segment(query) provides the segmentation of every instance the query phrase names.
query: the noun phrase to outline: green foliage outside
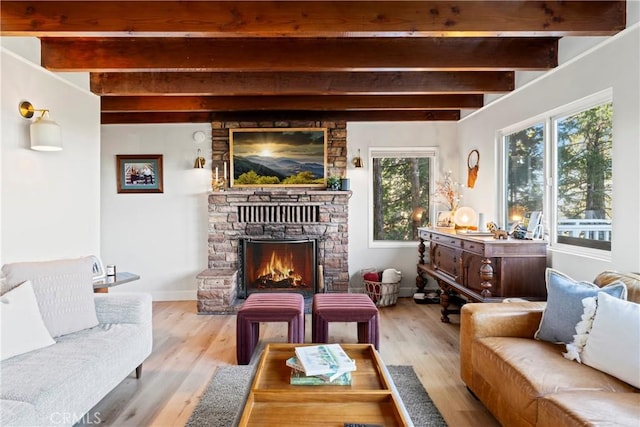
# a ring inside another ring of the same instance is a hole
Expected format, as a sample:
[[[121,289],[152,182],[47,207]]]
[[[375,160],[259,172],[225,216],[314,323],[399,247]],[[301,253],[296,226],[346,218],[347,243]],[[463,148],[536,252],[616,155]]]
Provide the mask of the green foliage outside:
[[[510,229],[514,222],[523,221],[525,213],[543,210],[544,185],[544,124],[540,123],[506,136],[507,164],[507,178],[508,228]]]
[[[558,199],[559,217],[573,219],[581,218],[598,219],[611,219],[612,163],[612,121],[613,109],[612,104],[608,103],[559,120],[557,125],[558,143]]]
[[[374,204],[373,208],[374,222],[374,240],[401,241],[407,241],[416,240],[416,226],[425,226],[428,217],[429,201],[430,158],[376,158],[373,162],[373,182]],[[415,208],[424,208],[425,212],[422,216],[422,221],[418,224],[414,223],[411,216]]]
[[[612,213],[612,120],[613,112],[612,103],[607,103],[555,121],[556,131],[557,168],[553,173],[557,174],[557,219],[612,219]],[[505,136],[507,160],[507,180],[506,191],[508,214],[508,227],[512,226],[514,222],[523,220],[526,213],[543,210],[545,173],[544,150],[545,146],[544,123],[540,123]]]

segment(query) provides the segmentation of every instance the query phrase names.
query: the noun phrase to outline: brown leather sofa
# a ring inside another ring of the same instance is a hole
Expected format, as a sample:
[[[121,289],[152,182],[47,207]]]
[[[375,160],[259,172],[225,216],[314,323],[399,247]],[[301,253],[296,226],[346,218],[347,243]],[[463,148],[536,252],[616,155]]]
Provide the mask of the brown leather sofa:
[[[468,388],[488,409],[503,426],[513,427],[520,426],[554,427],[569,426],[640,426],[640,390],[603,372],[564,358],[565,346],[532,339],[540,323],[545,302],[508,302],[510,303],[465,304],[461,312],[460,353],[461,377]],[[632,274],[626,275],[614,272],[603,272],[593,282],[602,287],[618,278],[627,284],[628,300],[640,303],[640,276]]]

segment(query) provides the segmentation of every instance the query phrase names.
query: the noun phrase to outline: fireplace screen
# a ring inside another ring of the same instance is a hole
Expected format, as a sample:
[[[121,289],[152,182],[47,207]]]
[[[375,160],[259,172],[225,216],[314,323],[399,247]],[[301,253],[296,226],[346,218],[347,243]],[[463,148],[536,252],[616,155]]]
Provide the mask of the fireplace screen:
[[[316,285],[316,274],[317,256],[315,240],[247,240],[241,240],[240,251],[240,256],[242,276],[242,282],[245,296],[255,292],[295,292],[302,293],[305,297],[314,295]]]

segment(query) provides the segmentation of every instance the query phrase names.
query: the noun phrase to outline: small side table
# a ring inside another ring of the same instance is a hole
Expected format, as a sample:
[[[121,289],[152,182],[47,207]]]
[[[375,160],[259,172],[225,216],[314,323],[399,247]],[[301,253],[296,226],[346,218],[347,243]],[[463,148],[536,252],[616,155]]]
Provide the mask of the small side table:
[[[119,272],[114,276],[108,276],[94,281],[93,283],[94,293],[108,293],[108,288],[141,279],[139,275],[127,272]]]

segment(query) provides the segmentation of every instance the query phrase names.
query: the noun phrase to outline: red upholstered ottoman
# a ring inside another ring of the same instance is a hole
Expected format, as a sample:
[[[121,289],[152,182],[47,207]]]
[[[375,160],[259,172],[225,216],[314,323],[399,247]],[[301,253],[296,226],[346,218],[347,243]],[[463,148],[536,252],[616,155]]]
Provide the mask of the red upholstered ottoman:
[[[288,322],[288,343],[304,343],[304,300],[301,294],[293,293],[251,293],[238,312],[236,336],[237,344],[237,360],[239,365],[247,365],[251,359],[259,338],[259,322]]]
[[[314,294],[312,314],[312,341],[315,343],[328,343],[328,322],[357,322],[358,338],[358,343],[368,343],[373,344],[376,349],[379,349],[379,320],[377,308],[367,294],[360,294],[336,293],[332,294]]]

